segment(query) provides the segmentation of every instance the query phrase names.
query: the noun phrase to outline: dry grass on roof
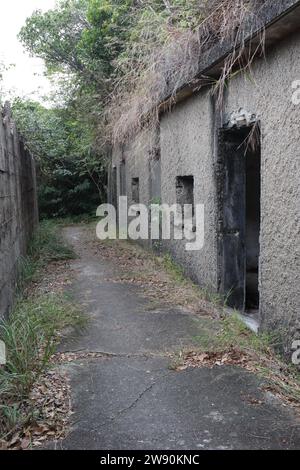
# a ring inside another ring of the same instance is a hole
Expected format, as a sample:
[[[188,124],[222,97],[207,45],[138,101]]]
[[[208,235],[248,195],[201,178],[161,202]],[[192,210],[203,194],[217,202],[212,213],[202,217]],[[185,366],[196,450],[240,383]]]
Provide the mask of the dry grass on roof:
[[[203,84],[211,83],[220,103],[226,81],[234,71],[250,68],[253,60],[256,55],[263,52],[264,40],[264,24],[260,17],[261,10],[267,0],[214,0],[207,3],[204,18],[196,29],[171,33],[163,46],[155,47],[150,54],[131,70],[116,84],[115,91],[110,97],[106,115],[107,126],[106,134],[113,145],[123,144],[145,126],[156,128],[158,121],[160,104],[167,99],[167,106],[172,106],[177,92],[184,84],[195,85],[195,89],[200,89]],[[233,46],[233,52],[229,54],[223,66],[221,75],[217,80],[207,76],[203,82],[194,83],[203,55],[218,43],[222,43],[229,40]],[[246,49],[245,42],[249,35],[249,24],[253,31],[261,30],[259,45],[256,50],[245,54]]]

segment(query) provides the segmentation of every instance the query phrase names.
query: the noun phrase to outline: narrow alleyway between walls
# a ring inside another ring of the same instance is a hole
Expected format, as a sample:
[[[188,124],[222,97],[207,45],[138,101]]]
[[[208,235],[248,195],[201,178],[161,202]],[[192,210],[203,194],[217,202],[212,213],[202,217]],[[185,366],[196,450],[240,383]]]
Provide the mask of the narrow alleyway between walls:
[[[160,269],[158,273],[153,272],[153,266],[139,247],[97,241],[91,226],[71,226],[64,229],[65,238],[72,244],[79,257],[70,263],[75,276],[69,289],[90,320],[85,330],[62,343],[60,351],[66,359],[69,355],[73,360],[62,366],[70,378],[73,413],[71,431],[64,440],[48,444],[48,448],[65,449],[289,449],[300,448],[299,421],[293,409],[265,390],[261,379],[256,375],[235,365],[217,365],[213,367],[200,367],[174,366],[174,358],[180,357],[180,351],[186,351],[197,347],[197,337],[205,331],[212,334],[216,328],[213,309],[208,313],[204,305],[197,304],[193,291],[170,282]]]

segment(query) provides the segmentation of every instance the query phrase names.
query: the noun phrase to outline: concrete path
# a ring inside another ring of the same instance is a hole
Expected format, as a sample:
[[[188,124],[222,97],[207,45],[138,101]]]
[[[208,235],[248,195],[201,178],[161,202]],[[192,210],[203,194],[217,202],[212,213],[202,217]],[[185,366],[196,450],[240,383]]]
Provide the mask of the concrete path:
[[[191,344],[206,320],[193,315],[175,306],[171,309],[162,304],[161,308],[153,307],[149,299],[141,295],[138,287],[114,281],[118,276],[118,266],[108,259],[98,259],[87,244],[86,228],[70,227],[65,230],[65,234],[81,258],[72,262],[75,278],[72,288],[74,295],[91,319],[86,331],[61,346],[62,351],[107,352],[109,356],[80,360],[67,367],[71,377],[73,406],[75,411],[73,428],[68,437],[56,447],[67,449],[230,449],[289,449],[300,448],[299,422],[290,410],[273,397],[261,391],[259,378],[245,371],[231,366],[187,369],[179,372],[170,369],[169,351],[179,350],[183,345]]]

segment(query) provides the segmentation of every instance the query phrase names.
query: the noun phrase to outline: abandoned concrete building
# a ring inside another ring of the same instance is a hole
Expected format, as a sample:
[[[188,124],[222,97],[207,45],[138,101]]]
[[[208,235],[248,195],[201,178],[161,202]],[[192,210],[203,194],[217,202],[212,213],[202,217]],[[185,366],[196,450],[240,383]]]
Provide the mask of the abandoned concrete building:
[[[300,137],[300,100],[294,99],[300,79],[300,1],[281,0],[274,2],[266,1],[260,13],[264,26],[264,54],[253,55],[250,78],[248,72],[233,73],[222,93],[222,104],[216,103],[219,99],[212,91],[213,86],[207,83],[207,77],[219,79],[226,59],[234,47],[231,41],[217,41],[199,60],[195,76],[181,84],[172,98],[172,107],[161,105],[159,109],[159,125],[155,128],[142,128],[125,143],[113,147],[109,183],[110,201],[117,205],[119,195],[127,195],[129,204],[138,202],[150,205],[155,199],[170,205],[178,202],[178,187],[186,198],[186,202],[203,203],[205,208],[205,242],[202,250],[191,252],[184,250],[184,241],[172,240],[163,242],[163,247],[198,285],[227,297],[228,306],[244,312],[258,312],[262,329],[282,329],[294,337],[299,329],[300,307],[299,288],[300,284],[299,269],[299,175]],[[252,25],[244,46],[248,54],[256,48],[263,32]],[[170,97],[165,96],[162,102],[166,103]]]

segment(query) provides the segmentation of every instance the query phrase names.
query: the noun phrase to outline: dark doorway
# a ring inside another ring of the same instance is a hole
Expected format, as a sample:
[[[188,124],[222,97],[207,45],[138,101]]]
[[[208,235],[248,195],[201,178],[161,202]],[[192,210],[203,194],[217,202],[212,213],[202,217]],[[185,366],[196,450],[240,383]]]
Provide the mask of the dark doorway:
[[[111,204],[115,207],[116,211],[118,207],[117,200],[118,200],[117,193],[117,168],[114,166],[111,171],[111,176],[110,195],[110,200]]]
[[[220,232],[219,237],[220,247],[219,251],[221,272],[220,277],[221,290],[226,297],[228,306],[244,311],[259,310],[259,258],[260,246],[259,242],[260,228],[261,161],[260,126],[256,124],[252,126],[235,129],[223,129],[221,133],[219,163],[219,174],[220,182],[219,186],[220,210]]]
[[[191,175],[187,176],[178,176],[176,179],[176,196],[177,204],[179,204],[182,208],[184,211],[184,205],[190,205],[192,208],[192,212],[194,216],[194,177]]]
[[[126,196],[126,165],[125,160],[122,160],[120,163],[120,196]]]
[[[139,178],[135,177],[136,178],[132,178],[132,201],[137,204],[140,202],[140,195],[139,182]]]

